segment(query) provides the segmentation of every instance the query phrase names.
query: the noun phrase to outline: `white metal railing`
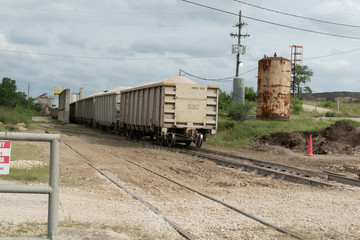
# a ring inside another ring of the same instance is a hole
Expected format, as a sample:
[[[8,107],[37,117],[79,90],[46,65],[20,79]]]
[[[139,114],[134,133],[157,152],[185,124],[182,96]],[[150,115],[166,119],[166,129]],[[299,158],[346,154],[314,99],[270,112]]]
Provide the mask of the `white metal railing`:
[[[49,182],[49,186],[40,186],[18,185],[0,184],[0,193],[10,193],[45,194],[49,194],[48,207],[48,227],[47,238],[27,237],[16,238],[4,237],[0,237],[0,240],[8,239],[15,240],[49,239],[50,240],[52,239],[53,232],[56,228],[58,223],[58,216],[59,194],[59,158],[60,134],[42,134],[26,133],[0,132],[0,140],[34,141],[43,142],[50,142],[50,161]]]

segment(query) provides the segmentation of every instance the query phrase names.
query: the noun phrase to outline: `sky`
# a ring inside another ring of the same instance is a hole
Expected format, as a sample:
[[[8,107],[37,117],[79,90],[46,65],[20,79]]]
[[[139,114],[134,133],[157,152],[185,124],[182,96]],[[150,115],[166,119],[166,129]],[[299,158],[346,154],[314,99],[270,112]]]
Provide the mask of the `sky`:
[[[246,54],[240,57],[243,64],[239,73],[245,80],[245,85],[257,89],[257,62],[265,56],[272,56],[276,52],[278,56],[290,59],[290,45],[303,45],[303,64],[308,66],[314,73],[309,85],[313,92],[352,91],[360,92],[360,70],[358,58],[360,51],[360,0],[310,0],[296,1],[274,0],[242,0],[260,7],[251,6],[232,0],[192,0],[190,1],[229,12],[226,13],[199,6],[180,0],[101,0],[59,0],[55,1],[41,0],[0,0],[0,77],[8,77],[17,81],[18,90],[27,93],[30,85],[30,97],[36,97],[44,93],[53,96],[54,87],[70,88],[71,93],[76,93],[83,86],[85,96],[104,90],[109,90],[120,86],[129,87],[178,75],[180,69],[192,75],[214,80],[208,81],[185,74],[185,76],[199,84],[219,85],[221,89],[229,93],[233,90],[231,77],[235,76],[236,56],[231,51],[232,44],[236,44],[238,39],[230,37],[230,33],[237,33],[238,12],[242,12],[242,21],[247,24],[242,29],[242,33],[251,36],[241,39],[241,43],[246,46]],[[336,23],[330,24],[272,12],[260,8]],[[312,31],[311,32],[267,23],[269,22]],[[326,33],[331,35],[318,34],[314,32]],[[352,27],[343,25],[357,25]]]

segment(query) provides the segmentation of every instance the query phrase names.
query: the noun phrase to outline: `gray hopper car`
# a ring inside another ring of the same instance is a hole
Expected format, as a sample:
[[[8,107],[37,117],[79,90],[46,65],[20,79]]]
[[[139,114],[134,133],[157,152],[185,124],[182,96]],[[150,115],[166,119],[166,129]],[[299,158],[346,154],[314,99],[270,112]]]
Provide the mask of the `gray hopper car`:
[[[202,143],[208,135],[215,134],[217,129],[218,107],[218,96],[219,86],[200,85],[193,83],[189,83],[183,80],[189,80],[183,77],[174,77],[167,81],[163,81],[129,89],[121,92],[120,115],[120,123],[119,130],[124,135],[133,135],[140,137],[145,135],[155,137],[160,143],[165,143],[170,147],[174,146],[176,142],[182,142],[189,146],[193,141],[196,147],[201,147]]]
[[[100,129],[104,129],[108,131],[111,130],[116,130],[118,122],[120,111],[120,95],[121,94],[113,92],[115,93],[104,94],[102,95],[98,95],[94,97],[95,101],[94,102],[95,106],[94,123],[96,127]]]
[[[91,125],[94,125],[94,99],[93,97],[89,97],[77,101],[70,104],[70,120],[74,122]]]

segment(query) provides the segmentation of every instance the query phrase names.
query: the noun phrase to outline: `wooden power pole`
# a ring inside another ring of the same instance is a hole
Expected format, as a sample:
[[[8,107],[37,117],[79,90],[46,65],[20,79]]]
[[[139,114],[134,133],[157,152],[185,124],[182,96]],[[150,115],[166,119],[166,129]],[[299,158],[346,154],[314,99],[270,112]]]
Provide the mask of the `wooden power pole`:
[[[240,59],[240,54],[245,54],[245,46],[241,45],[241,37],[248,37],[251,35],[245,34],[241,34],[242,27],[246,25],[246,23],[243,23],[241,20],[241,16],[242,14],[240,10],[239,13],[239,22],[234,26],[238,28],[238,32],[237,34],[231,33],[230,34],[231,37],[236,37],[238,38],[238,42],[237,45],[233,45],[232,48],[232,52],[233,54],[237,54],[236,63],[236,75],[234,76],[238,77],[239,75],[239,66],[241,62]]]

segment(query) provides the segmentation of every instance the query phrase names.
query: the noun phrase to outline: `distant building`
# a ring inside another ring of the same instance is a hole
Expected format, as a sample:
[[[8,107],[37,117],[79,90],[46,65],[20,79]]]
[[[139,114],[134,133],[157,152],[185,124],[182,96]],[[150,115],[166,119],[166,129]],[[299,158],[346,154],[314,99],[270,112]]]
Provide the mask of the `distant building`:
[[[48,98],[47,93],[45,93],[35,98],[35,103],[40,103],[42,106],[42,115],[46,115],[50,114],[50,111],[53,106],[55,102],[55,98],[53,97],[49,97]]]

